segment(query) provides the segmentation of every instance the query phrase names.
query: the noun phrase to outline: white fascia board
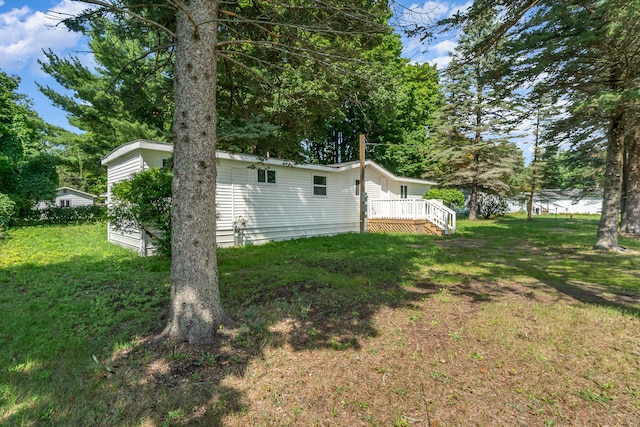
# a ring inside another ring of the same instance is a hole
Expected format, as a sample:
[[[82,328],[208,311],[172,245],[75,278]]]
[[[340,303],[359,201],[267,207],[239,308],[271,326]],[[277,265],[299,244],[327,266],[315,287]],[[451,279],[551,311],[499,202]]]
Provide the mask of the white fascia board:
[[[149,141],[147,140],[136,140],[122,145],[116,148],[103,158],[101,162],[102,165],[106,165],[115,160],[133,151],[140,149],[145,149],[168,152],[169,153],[173,152],[173,144],[169,143]]]
[[[365,166],[375,169],[380,173],[396,181],[410,183],[436,186],[437,182],[426,180],[414,178],[401,177],[394,174],[384,168],[375,162],[371,160],[365,160]],[[335,166],[342,170],[359,169],[359,162],[349,162],[341,166],[340,164],[336,165]]]
[[[224,159],[249,163],[257,163],[265,165],[281,166],[312,170],[328,173],[335,173],[359,168],[359,161],[330,165],[308,164],[296,163],[292,161],[278,158],[260,158],[254,155],[239,153],[232,153],[220,150],[216,152],[217,159]],[[101,163],[105,165],[124,155],[137,149],[145,149],[169,152],[173,152],[173,145],[169,143],[144,140],[136,140],[120,146],[115,149],[104,158]],[[396,181],[410,183],[435,186],[437,183],[433,181],[411,178],[399,177],[379,165],[371,160],[366,160],[366,165],[375,169],[382,174]]]

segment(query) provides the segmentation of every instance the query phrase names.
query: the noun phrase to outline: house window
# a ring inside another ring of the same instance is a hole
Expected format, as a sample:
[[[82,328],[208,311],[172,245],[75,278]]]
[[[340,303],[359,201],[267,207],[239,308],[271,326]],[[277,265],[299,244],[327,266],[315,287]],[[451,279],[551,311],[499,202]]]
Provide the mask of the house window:
[[[317,196],[326,196],[327,194],[327,180],[326,176],[315,176],[314,174],[313,179],[313,194]]]
[[[257,178],[258,182],[262,183],[266,183],[275,184],[276,182],[276,172],[273,170],[258,169],[257,172]]]
[[[400,198],[402,198],[406,199],[408,196],[408,186],[404,185],[401,185],[400,188]]]
[[[360,195],[360,181],[361,180],[357,179],[355,181],[355,194],[356,196]]]
[[[162,159],[162,168],[165,169],[170,168],[171,166],[171,159],[169,158],[164,158],[166,159]]]
[[[61,198],[60,203],[60,207],[68,207],[72,206],[70,204],[70,200],[62,200]]]

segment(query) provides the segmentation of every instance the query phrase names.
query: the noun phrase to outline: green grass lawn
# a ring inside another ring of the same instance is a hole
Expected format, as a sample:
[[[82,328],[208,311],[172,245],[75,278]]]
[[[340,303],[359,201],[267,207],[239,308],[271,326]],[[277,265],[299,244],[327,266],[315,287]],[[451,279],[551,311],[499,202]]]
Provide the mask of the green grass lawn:
[[[22,228],[10,231],[10,238],[0,243],[0,309],[2,316],[0,327],[0,424],[19,425],[50,421],[55,426],[58,414],[68,411],[65,406],[74,403],[91,410],[91,400],[95,398],[96,384],[95,375],[100,369],[92,356],[101,357],[112,349],[162,326],[163,318],[168,302],[168,264],[166,260],[139,257],[134,253],[106,242],[106,225]]]
[[[134,253],[107,243],[105,225],[13,229],[0,245],[0,425],[312,425],[344,425],[355,421],[370,425],[409,425],[400,408],[372,411],[367,402],[335,397],[342,403],[331,409],[299,403],[290,407],[286,417],[253,406],[257,391],[267,395],[278,411],[286,406],[273,397],[274,383],[256,384],[254,374],[274,362],[273,354],[301,359],[313,353],[318,361],[336,352],[361,359],[400,347],[405,348],[429,329],[457,322],[469,307],[469,326],[450,327],[445,335],[450,343],[486,342],[487,347],[470,350],[467,362],[473,369],[518,328],[517,337],[539,327],[562,342],[562,349],[580,348],[583,336],[573,336],[570,327],[578,312],[583,319],[597,318],[599,324],[611,326],[611,331],[627,330],[631,351],[639,351],[640,275],[640,241],[620,238],[627,253],[603,253],[592,250],[597,226],[596,217],[547,217],[528,221],[520,216],[478,222],[460,221],[457,235],[442,238],[410,235],[356,234],[306,239],[219,251],[220,290],[226,310],[236,319],[237,328],[221,332],[218,347],[191,351],[169,342],[153,347],[144,340],[163,329],[169,301],[169,260],[161,258],[140,258]],[[634,366],[619,366],[615,389],[586,387],[574,389],[572,399],[595,405],[612,405],[599,401],[624,389],[631,403],[619,398],[617,411],[640,410],[640,386]],[[501,402],[534,425],[573,424],[572,412],[557,398],[539,418],[529,410],[519,411],[512,401]],[[451,404],[451,393],[461,402],[462,391],[445,394],[441,403],[435,397],[427,405],[422,382],[394,388],[394,396],[417,396],[407,407],[442,408]],[[454,371],[430,367],[424,378],[436,385],[453,382]],[[398,315],[411,326],[426,321],[414,334],[388,335],[388,331],[400,329]],[[529,341],[517,356],[521,360],[547,357]],[[513,315],[513,306],[532,311],[536,327]],[[470,408],[456,418],[440,418],[454,425],[474,415]],[[490,324],[497,329],[491,334],[470,324]],[[364,368],[369,373],[384,369],[377,365]],[[421,367],[434,362],[424,353]],[[597,412],[586,412],[587,420],[597,419]],[[308,381],[300,393],[315,386]],[[576,366],[566,367],[565,379]],[[606,357],[607,349],[593,357]],[[331,393],[345,393],[336,387]]]

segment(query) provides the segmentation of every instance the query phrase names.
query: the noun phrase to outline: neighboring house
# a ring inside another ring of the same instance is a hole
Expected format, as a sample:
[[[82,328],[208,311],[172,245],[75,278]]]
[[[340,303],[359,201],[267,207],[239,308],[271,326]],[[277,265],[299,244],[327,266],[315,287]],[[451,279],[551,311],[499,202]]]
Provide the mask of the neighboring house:
[[[61,187],[56,189],[56,195],[54,201],[46,201],[40,202],[36,205],[36,209],[45,209],[50,206],[67,207],[89,206],[94,204],[98,196],[68,187]]]
[[[322,235],[330,235],[359,231],[360,226],[359,187],[360,171],[358,162],[328,165],[297,164],[286,160],[270,158],[263,159],[252,155],[218,151],[216,200],[217,208],[217,245],[223,247]],[[115,149],[101,161],[107,168],[107,204],[111,203],[111,189],[114,184],[142,170],[161,167],[166,164],[172,153],[172,144],[140,140],[136,140]],[[365,189],[368,199],[420,199],[436,183],[426,180],[398,177],[371,161],[366,161]],[[108,241],[138,250],[142,256],[153,252],[152,242],[141,233],[118,231],[108,227]]]
[[[536,215],[553,214],[600,214],[602,210],[602,203],[603,201],[601,193],[586,193],[580,190],[541,190],[538,192],[534,193],[532,214]],[[528,194],[524,194],[517,200],[510,200],[509,205],[510,212],[527,211],[527,206]]]

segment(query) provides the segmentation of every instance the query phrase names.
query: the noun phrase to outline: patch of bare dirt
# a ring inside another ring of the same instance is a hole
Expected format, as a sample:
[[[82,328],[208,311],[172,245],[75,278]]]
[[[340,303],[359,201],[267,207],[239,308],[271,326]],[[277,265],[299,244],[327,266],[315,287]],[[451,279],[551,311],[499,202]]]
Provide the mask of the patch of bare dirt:
[[[434,244],[443,248],[483,248],[486,244],[486,239],[461,238],[457,238],[455,239],[450,239],[434,240]]]

